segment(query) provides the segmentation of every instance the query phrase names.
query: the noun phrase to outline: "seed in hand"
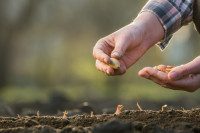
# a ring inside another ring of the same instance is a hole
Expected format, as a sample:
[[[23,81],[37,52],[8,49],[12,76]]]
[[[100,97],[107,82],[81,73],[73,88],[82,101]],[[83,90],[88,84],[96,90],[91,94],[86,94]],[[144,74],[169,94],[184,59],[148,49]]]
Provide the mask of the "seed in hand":
[[[119,69],[120,67],[120,63],[117,59],[113,58],[110,58],[110,62],[111,61],[109,65],[111,67],[114,69]]]

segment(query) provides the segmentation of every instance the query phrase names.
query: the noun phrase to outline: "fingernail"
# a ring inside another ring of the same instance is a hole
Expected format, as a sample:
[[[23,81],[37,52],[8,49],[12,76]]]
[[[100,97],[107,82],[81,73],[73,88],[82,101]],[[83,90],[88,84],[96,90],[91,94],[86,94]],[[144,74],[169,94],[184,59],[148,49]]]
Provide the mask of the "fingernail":
[[[118,52],[115,52],[111,54],[113,56],[111,57],[119,58],[120,56]]]
[[[171,72],[169,76],[170,79],[172,80],[176,80],[177,79],[177,75],[176,72]]]

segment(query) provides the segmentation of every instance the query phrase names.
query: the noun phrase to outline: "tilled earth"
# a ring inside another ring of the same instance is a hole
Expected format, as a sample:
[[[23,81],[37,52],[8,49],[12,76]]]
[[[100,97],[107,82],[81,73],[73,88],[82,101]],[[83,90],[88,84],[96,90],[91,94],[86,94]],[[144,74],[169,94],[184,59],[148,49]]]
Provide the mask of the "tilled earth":
[[[200,108],[196,108],[191,110],[175,110],[155,111],[147,110],[143,111],[129,110],[123,110],[119,115],[111,114],[102,114],[91,116],[86,114],[82,115],[67,116],[64,119],[61,115],[60,117],[54,116],[34,116],[12,117],[0,117],[0,133],[200,133]]]

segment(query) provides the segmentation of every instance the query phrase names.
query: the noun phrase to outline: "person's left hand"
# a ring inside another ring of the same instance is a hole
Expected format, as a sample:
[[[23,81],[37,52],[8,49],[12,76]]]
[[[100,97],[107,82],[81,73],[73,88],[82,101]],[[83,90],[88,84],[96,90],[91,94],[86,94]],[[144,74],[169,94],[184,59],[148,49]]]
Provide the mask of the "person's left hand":
[[[162,86],[163,87],[175,90],[182,90],[190,92],[193,92],[200,88],[200,56],[199,56],[192,61],[184,65],[178,66],[172,69],[168,74],[164,72],[160,71],[157,70],[151,67],[146,67],[139,71],[138,75],[147,79],[151,80],[156,83]]]

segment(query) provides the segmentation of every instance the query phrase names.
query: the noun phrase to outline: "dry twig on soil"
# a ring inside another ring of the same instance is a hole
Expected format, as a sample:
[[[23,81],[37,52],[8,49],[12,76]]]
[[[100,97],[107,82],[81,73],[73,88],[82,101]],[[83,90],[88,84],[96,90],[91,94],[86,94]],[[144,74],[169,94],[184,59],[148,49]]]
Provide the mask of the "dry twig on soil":
[[[118,115],[121,113],[121,109],[125,108],[124,107],[123,105],[118,105],[116,110],[115,114]]]
[[[142,110],[142,109],[138,103],[137,101],[137,107],[138,107],[141,112]]]

